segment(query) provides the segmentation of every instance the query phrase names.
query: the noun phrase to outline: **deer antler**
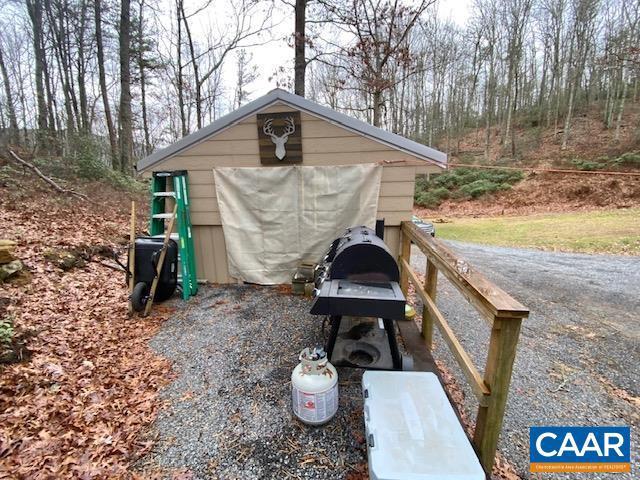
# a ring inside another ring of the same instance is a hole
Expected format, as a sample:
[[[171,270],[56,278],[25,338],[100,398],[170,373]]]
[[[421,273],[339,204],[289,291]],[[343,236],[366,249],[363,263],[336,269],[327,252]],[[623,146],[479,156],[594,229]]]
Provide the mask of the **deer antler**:
[[[295,122],[293,117],[289,117],[286,119],[286,123],[284,131],[282,137],[290,135],[295,132],[296,128],[295,127]]]
[[[273,119],[268,119],[264,122],[263,127],[263,131],[266,135],[270,136],[274,136],[274,134],[272,124]]]

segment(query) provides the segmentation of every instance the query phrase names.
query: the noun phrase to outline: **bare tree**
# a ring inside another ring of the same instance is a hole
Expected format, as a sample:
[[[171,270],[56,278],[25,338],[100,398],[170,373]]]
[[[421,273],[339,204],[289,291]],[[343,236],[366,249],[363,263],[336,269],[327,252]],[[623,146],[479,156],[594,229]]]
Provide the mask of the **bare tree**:
[[[422,0],[413,5],[398,1],[379,0],[374,2],[363,0],[344,1],[338,2],[329,2],[325,4],[331,16],[336,19],[335,24],[344,34],[348,34],[353,39],[349,43],[337,42],[327,39],[327,43],[336,49],[336,54],[342,58],[342,62],[334,64],[359,80],[359,88],[370,93],[371,99],[372,123],[377,126],[382,125],[382,113],[385,106],[385,93],[405,78],[392,78],[389,69],[392,64],[411,64],[411,56],[407,41],[407,37],[425,10],[432,4],[435,0]]]
[[[122,172],[128,172],[132,165],[133,159],[133,132],[131,102],[131,84],[130,61],[131,31],[131,21],[130,0],[122,0],[120,15],[119,43],[120,53],[120,85],[121,91],[120,96],[119,119],[119,143],[120,163],[119,167]]]
[[[240,49],[237,53],[236,57],[237,61],[236,64],[236,84],[234,98],[234,105],[238,108],[247,101],[250,94],[247,90],[247,86],[258,78],[257,66],[251,65],[252,55],[244,49]]]
[[[14,104],[14,95],[12,91],[11,84],[7,69],[5,63],[3,52],[3,46],[0,42],[0,73],[2,78],[6,100],[6,106],[9,123],[9,140],[15,144],[19,143],[17,119]]]
[[[294,72],[294,92],[298,95],[305,97],[305,76],[307,65],[307,61],[305,52],[306,44],[306,16],[307,0],[295,0],[295,30],[294,37],[295,49]]]
[[[38,0],[25,0],[32,26],[33,34],[33,45],[35,69],[35,79],[37,106],[38,113],[37,116],[37,124],[40,134],[39,141],[41,147],[45,139],[41,136],[48,130],[47,113],[47,104],[45,99],[44,82],[44,72],[46,61],[43,45],[43,32],[42,28],[43,20],[42,2]]]
[[[585,65],[591,44],[592,37],[595,27],[595,22],[598,12],[599,0],[573,0],[573,34],[571,40],[575,53],[570,64],[570,72],[568,75],[569,88],[567,109],[562,140],[561,148],[566,149],[570,133],[577,91],[579,87],[585,67]]]
[[[111,158],[114,166],[119,164],[117,148],[117,137],[112,117],[108,93],[106,78],[104,48],[102,30],[102,4],[101,0],[94,0],[94,11],[96,50],[100,91],[103,105],[105,121],[107,128],[111,153]]]
[[[508,37],[508,73],[507,94],[507,114],[503,138],[503,144],[506,144],[506,139],[510,139],[511,147],[511,157],[515,156],[516,151],[515,140],[515,132],[512,126],[512,120],[516,113],[518,105],[519,83],[519,79],[525,30],[529,17],[532,5],[532,0],[509,0],[506,4],[505,20],[507,25]]]
[[[198,129],[204,127],[204,116],[203,105],[205,101],[203,93],[207,82],[219,72],[229,54],[239,48],[246,48],[265,43],[260,37],[266,32],[271,24],[272,5],[259,3],[254,0],[237,0],[230,3],[232,14],[224,26],[215,32],[208,32],[206,45],[200,46],[196,43],[190,27],[190,20],[196,15],[206,11],[212,6],[210,0],[193,12],[186,14],[183,0],[177,0],[178,14],[178,53],[182,42],[180,22],[184,25],[188,49],[190,57],[189,67],[193,73],[193,82],[194,102],[196,113],[196,125]],[[180,59],[178,69],[180,74]]]

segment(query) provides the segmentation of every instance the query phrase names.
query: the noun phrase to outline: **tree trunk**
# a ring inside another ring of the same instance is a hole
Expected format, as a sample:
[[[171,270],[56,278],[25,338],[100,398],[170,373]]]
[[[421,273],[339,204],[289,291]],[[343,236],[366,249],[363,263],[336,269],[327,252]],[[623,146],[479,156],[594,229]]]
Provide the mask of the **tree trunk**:
[[[201,81],[196,54],[190,28],[184,11],[184,1],[179,1],[180,10],[179,15],[181,15],[183,20],[188,43],[192,66],[194,73],[195,96],[197,129],[201,129],[203,126],[202,99],[202,86],[203,82]]]
[[[515,118],[517,111],[517,106],[519,91],[519,75],[516,69],[515,78],[515,82],[514,89],[515,87],[514,96],[512,107],[512,113],[511,115],[512,119]],[[511,158],[515,160],[516,152],[516,135],[515,128],[516,127],[512,126],[511,131]]]
[[[47,107],[45,101],[43,74],[44,66],[46,62],[45,53],[43,48],[42,27],[42,18],[43,14],[42,7],[42,2],[39,0],[26,0],[27,7],[33,30],[33,39],[36,93],[37,107],[38,144],[41,148],[46,141],[46,137],[45,132],[48,128],[47,115]]]
[[[625,98],[627,93],[627,82],[624,76],[624,67],[623,65],[621,74],[622,88],[621,97],[619,107],[616,123],[615,140],[618,141],[620,140],[620,131],[625,102]]]
[[[383,95],[381,91],[377,90],[372,93],[373,105],[373,125],[377,127],[381,127],[381,113],[383,102]]]
[[[54,42],[54,48],[58,65],[57,69],[60,82],[62,86],[64,97],[64,104],[66,116],[66,133],[68,137],[75,129],[74,110],[72,103],[70,80],[71,76],[71,70],[65,45],[67,40],[68,33],[65,28],[64,21],[65,14],[59,10],[53,11],[51,0],[46,0],[44,4],[49,23],[53,32]]]
[[[305,76],[307,63],[305,55],[306,37],[306,10],[307,0],[296,0],[295,7],[295,58],[294,65],[295,77],[294,84],[295,82],[294,93],[300,96],[305,96]]]
[[[119,162],[117,148],[117,143],[116,134],[111,113],[106,82],[104,51],[102,36],[101,3],[101,0],[94,0],[95,28],[96,33],[97,57],[99,72],[99,79],[101,95],[103,104],[111,151],[112,167],[119,168]]]
[[[2,49],[0,46],[0,72],[3,81],[6,99],[6,106],[9,123],[9,143],[19,144],[17,117],[15,112],[13,91],[12,92],[8,74],[4,60]]]
[[[85,81],[86,67],[84,54],[85,46],[85,33],[87,25],[87,2],[83,1],[81,6],[80,21],[78,37],[78,70],[77,74],[80,110],[80,116],[81,132],[86,135],[90,132],[87,95],[86,90],[86,79]]]
[[[133,143],[132,120],[131,106],[130,47],[131,40],[130,35],[131,30],[130,13],[130,0],[122,0],[121,4],[119,46],[120,50],[120,69],[121,77],[120,82],[121,86],[120,105],[119,112],[120,168],[122,172],[129,173],[132,166],[133,154]]]
[[[50,132],[58,130],[62,130],[62,126],[59,125],[57,104],[54,92],[54,82],[49,73],[49,69],[46,61],[43,66],[43,77],[46,90],[47,110],[49,118],[48,123],[48,127]]]
[[[177,78],[178,102],[181,124],[181,133],[183,137],[187,135],[188,131],[185,110],[185,103],[184,99],[182,53],[181,51],[182,47],[182,25],[181,18],[182,0],[176,0],[176,7],[177,31]]]
[[[565,121],[563,134],[562,139],[561,150],[565,150],[567,147],[570,130],[573,111],[574,103],[575,91],[576,87],[575,85],[576,81],[572,81],[570,87],[568,105]]]
[[[146,98],[146,77],[144,53],[143,23],[144,5],[144,0],[141,0],[139,6],[138,47],[138,64],[140,77],[141,99],[142,116],[144,136],[144,151],[145,155],[149,155],[151,151],[150,133],[149,131]]]

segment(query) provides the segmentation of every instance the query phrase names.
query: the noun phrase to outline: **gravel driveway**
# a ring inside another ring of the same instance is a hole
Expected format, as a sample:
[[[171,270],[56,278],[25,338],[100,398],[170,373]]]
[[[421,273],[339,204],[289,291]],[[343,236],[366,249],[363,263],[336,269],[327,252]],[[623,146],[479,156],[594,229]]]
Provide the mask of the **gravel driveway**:
[[[319,319],[308,314],[309,300],[266,287],[230,286],[203,288],[200,294],[177,312],[152,341],[152,347],[173,362],[176,379],[161,393],[166,404],[149,435],[154,441],[153,450],[138,463],[143,474],[161,473],[166,479],[183,472],[179,478],[264,479],[366,479],[366,452],[362,429],[361,370],[340,369],[340,406],[336,418],[324,428],[306,427],[291,417],[289,379],[301,348],[323,342]],[[482,272],[531,309],[531,317],[524,321],[500,449],[524,479],[528,477],[528,427],[534,425],[632,425],[632,469],[637,472],[640,417],[639,410],[640,258],[565,254],[482,246],[450,242],[451,246]],[[484,366],[490,328],[442,276],[439,280],[437,303],[478,366]],[[456,364],[437,334],[435,354],[464,385]],[[552,478],[631,479],[632,475],[618,474],[556,475]],[[414,249],[412,262],[418,271],[424,271],[424,256]],[[467,411],[475,418],[475,396],[467,389]]]
[[[530,309],[531,315],[523,324],[500,449],[524,478],[534,477],[528,473],[528,427],[538,425],[632,425],[632,474],[554,474],[552,478],[605,478],[626,479],[637,478],[640,423],[640,257],[556,253],[448,242],[451,247],[479,270]],[[479,368],[485,364],[489,334],[489,327],[462,298],[456,289],[441,274],[439,278],[437,304]],[[447,359],[447,364],[463,385],[463,378],[442,340],[436,337],[435,359]],[[417,271],[424,272],[425,258],[414,246],[412,261]],[[468,409],[474,419],[477,406],[473,394],[467,388]]]
[[[151,343],[154,350],[172,361],[176,379],[161,392],[166,404],[148,436],[155,440],[153,450],[137,465],[146,477],[158,472],[163,477],[189,479],[344,479],[350,474],[357,480],[366,469],[366,448],[364,442],[360,369],[340,369],[340,402],[337,416],[324,427],[308,427],[291,417],[290,377],[303,347],[322,344],[321,319],[308,314],[310,300],[281,292],[278,288],[246,286],[206,287],[167,323]]]

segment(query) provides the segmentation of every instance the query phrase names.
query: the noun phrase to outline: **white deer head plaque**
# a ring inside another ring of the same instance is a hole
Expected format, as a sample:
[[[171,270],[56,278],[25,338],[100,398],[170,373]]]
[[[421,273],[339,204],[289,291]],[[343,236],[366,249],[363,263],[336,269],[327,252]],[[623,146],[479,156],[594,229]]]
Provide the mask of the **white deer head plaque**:
[[[258,132],[260,148],[261,164],[301,163],[302,159],[302,151],[300,125],[300,112],[283,112],[285,113],[262,114],[258,114]]]
[[[275,156],[282,161],[286,154],[285,143],[288,141],[289,135],[295,132],[295,123],[293,117],[288,117],[286,120],[286,124],[283,133],[279,136],[275,134],[272,125],[273,119],[267,119],[263,126],[263,132],[267,135],[271,137],[271,141],[276,145]]]

